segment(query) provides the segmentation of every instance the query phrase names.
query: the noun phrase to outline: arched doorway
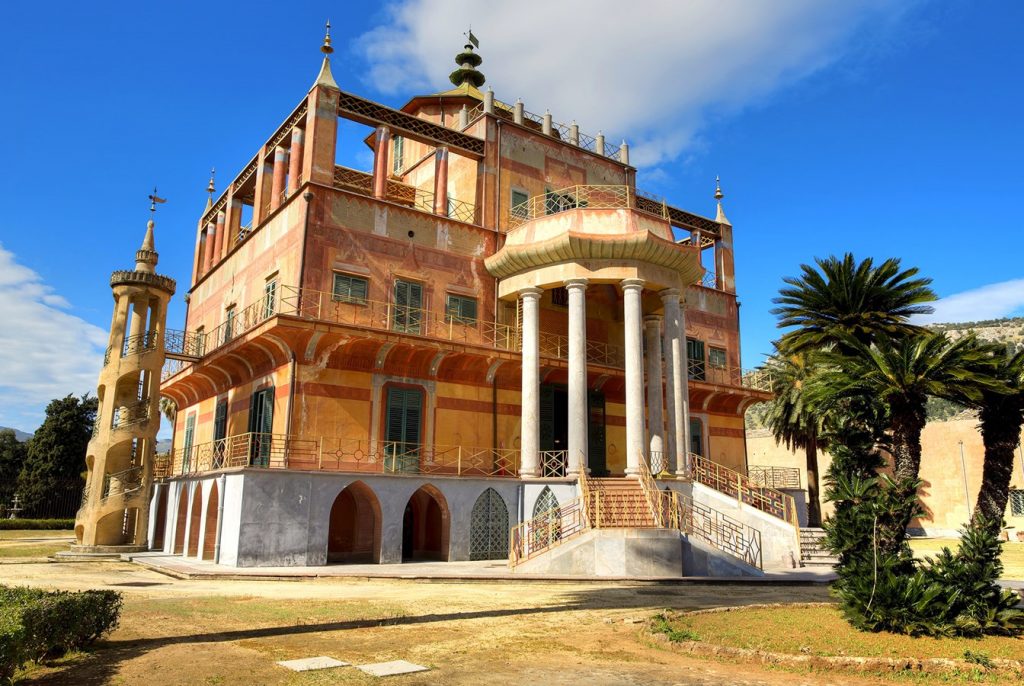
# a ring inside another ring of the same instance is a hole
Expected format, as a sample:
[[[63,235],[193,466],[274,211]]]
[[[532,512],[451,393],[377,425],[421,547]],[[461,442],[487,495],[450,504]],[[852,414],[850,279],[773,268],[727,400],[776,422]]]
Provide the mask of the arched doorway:
[[[403,521],[403,541],[402,554],[403,560],[448,560],[449,532],[449,510],[445,499],[438,489],[429,484],[421,487],[411,496],[406,506]]]
[[[471,518],[471,535],[470,560],[504,559],[508,557],[509,533],[509,523],[508,510],[502,497],[492,488],[487,488],[478,498],[473,508]]]
[[[371,488],[360,480],[351,484],[339,493],[331,508],[329,523],[327,557],[327,563],[378,563],[380,559],[381,525],[381,514],[379,502]]]
[[[204,560],[213,560],[215,556],[216,540],[216,536],[218,524],[219,506],[219,495],[217,481],[212,481],[211,490],[206,511],[206,525],[203,537],[203,543],[200,558]]]
[[[176,517],[174,545],[172,551],[173,554],[184,554],[184,547],[186,523],[188,518],[188,501],[189,491],[188,484],[183,484],[178,496],[178,505]]]
[[[156,496],[157,500],[155,513],[154,532],[153,539],[148,546],[152,550],[163,550],[164,544],[168,504],[168,489],[166,485],[157,486],[158,491]]]
[[[199,553],[200,530],[202,510],[202,490],[198,482],[193,488],[192,503],[189,521],[189,528],[188,543],[186,553],[186,557],[198,557]]]

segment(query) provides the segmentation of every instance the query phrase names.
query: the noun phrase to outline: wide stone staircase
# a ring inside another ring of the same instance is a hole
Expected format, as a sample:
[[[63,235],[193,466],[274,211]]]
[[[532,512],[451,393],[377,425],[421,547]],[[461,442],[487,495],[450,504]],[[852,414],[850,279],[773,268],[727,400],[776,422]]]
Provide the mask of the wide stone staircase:
[[[626,478],[590,478],[589,482],[590,488],[586,495],[588,499],[586,510],[589,516],[591,528],[658,528],[652,508],[639,480]]]
[[[801,558],[800,563],[801,567],[824,566],[833,566],[838,564],[838,559],[825,547],[824,540],[826,535],[823,529],[819,528],[804,527],[799,530],[800,540],[800,550]]]

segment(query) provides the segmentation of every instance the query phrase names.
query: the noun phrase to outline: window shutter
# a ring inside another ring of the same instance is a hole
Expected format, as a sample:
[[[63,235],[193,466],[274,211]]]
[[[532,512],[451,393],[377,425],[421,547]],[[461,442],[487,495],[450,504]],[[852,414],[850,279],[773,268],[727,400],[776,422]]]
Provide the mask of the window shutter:
[[[228,404],[226,399],[222,399],[217,404],[215,413],[214,440],[220,440],[226,437],[226,428]]]
[[[540,407],[538,428],[539,432],[539,445],[541,450],[554,450],[554,390],[553,386],[543,385],[540,386],[539,403]]]

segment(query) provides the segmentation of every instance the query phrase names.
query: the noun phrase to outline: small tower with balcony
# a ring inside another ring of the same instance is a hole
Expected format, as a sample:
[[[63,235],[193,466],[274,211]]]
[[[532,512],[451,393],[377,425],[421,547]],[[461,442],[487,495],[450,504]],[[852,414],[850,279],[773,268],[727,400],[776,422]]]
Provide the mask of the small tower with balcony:
[[[164,337],[168,303],[175,291],[175,280],[155,273],[158,256],[154,243],[154,221],[151,216],[141,248],[136,253],[135,270],[113,271],[110,282],[115,302],[108,345],[97,387],[98,411],[92,439],[88,446],[86,461],[88,475],[81,508],[76,517],[74,552],[112,552],[145,549],[147,544],[149,498],[153,479],[153,461],[160,420],[159,397],[160,374],[165,360]],[[153,190],[151,212],[161,200]]]

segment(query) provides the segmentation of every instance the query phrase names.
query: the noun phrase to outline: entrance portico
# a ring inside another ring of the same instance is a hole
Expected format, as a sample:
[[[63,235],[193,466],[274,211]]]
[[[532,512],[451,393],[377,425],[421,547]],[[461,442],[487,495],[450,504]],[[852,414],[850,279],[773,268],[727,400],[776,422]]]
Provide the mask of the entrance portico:
[[[595,346],[623,343],[624,363],[626,476],[638,476],[642,458],[655,459],[654,470],[686,473],[688,412],[684,329],[680,294],[703,275],[697,248],[674,242],[669,220],[630,208],[606,209],[581,205],[527,221],[508,233],[504,247],[484,262],[491,274],[499,278],[498,298],[520,301],[522,341],[521,477],[532,478],[540,475],[539,390],[540,300],[545,291],[564,288],[568,314],[568,412],[567,473],[574,474],[586,469],[588,450],[588,398],[587,375],[588,352]],[[603,284],[613,286],[622,307],[612,321],[622,326],[605,326],[601,332],[587,330],[587,296]]]

